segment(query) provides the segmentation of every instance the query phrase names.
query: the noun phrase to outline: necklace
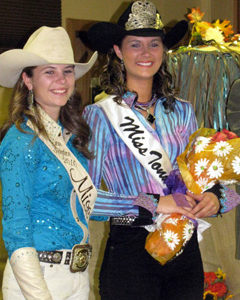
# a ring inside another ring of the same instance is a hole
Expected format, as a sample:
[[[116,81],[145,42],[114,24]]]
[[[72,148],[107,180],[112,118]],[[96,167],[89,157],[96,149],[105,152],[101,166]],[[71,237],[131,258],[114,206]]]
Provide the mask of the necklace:
[[[152,100],[146,103],[144,103],[136,102],[135,106],[134,106],[136,110],[140,111],[144,111],[148,113],[147,114],[145,118],[150,124],[153,124],[155,120],[155,116],[149,111],[152,106],[156,103],[157,97],[153,97]]]
[[[139,107],[143,107],[147,109],[148,109],[153,106],[156,102],[157,98],[158,97],[154,96],[153,97],[150,101],[146,102],[140,102],[136,101],[135,104],[136,105]]]

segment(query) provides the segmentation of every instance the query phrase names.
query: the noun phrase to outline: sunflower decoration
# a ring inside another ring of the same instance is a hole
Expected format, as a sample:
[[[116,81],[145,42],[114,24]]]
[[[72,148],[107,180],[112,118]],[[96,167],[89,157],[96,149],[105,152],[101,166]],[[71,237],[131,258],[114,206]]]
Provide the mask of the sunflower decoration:
[[[214,22],[210,23],[202,20],[204,13],[200,11],[199,7],[195,8],[192,8],[190,13],[187,16],[187,17],[192,25],[191,37],[189,45],[193,46],[200,45],[215,43],[220,44],[233,41],[233,34],[234,34],[232,26],[228,20],[221,21],[218,19]]]
[[[204,272],[204,300],[227,300],[233,298],[233,296],[229,291],[226,282],[226,275],[220,268],[215,272]]]

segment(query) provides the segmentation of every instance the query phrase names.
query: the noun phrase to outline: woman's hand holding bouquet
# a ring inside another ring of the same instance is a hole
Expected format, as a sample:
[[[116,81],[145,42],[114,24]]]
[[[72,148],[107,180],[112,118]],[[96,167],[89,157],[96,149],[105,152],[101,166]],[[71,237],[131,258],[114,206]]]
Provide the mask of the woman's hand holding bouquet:
[[[178,164],[181,175],[175,170],[171,172],[166,181],[167,188],[165,191],[165,197],[171,197],[179,208],[176,208],[172,205],[174,212],[168,211],[164,207],[164,203],[161,204],[161,199],[158,208],[163,213],[156,219],[156,231],[150,232],[146,240],[145,249],[156,259],[163,265],[168,261],[180,254],[187,242],[191,237],[196,227],[203,227],[202,231],[209,227],[208,223],[202,220],[196,221],[195,217],[199,218],[216,215],[219,210],[220,204],[218,198],[210,190],[218,184],[230,184],[240,182],[240,139],[234,133],[224,129],[220,133],[213,129],[202,128],[190,136],[189,143],[183,153],[177,157]],[[230,203],[229,210],[239,204],[240,203]],[[170,212],[170,216],[165,214]]]

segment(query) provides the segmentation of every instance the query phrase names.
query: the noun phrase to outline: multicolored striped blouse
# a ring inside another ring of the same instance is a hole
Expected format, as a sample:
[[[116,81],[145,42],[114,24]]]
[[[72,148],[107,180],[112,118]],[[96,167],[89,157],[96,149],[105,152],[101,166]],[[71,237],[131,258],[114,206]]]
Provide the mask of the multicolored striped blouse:
[[[94,215],[96,215],[96,209],[99,213],[102,207],[102,215],[110,215],[105,210],[111,210],[113,216],[132,213],[136,213],[136,207],[133,206],[133,202],[141,192],[155,194],[163,195],[162,188],[145,169],[135,157],[124,142],[119,137],[103,110],[96,104],[85,107],[84,117],[92,130],[92,139],[90,145],[90,149],[95,154],[95,158],[89,162],[89,173],[98,191],[98,198],[96,202]],[[134,108],[135,94],[127,92],[123,99],[128,104],[143,124],[161,144],[168,155],[174,168],[176,168],[176,157],[183,152],[188,142],[189,137],[197,128],[197,124],[194,112],[190,103],[184,101],[176,100],[173,112],[166,112],[163,104],[165,98],[158,99],[155,106],[156,128],[155,131],[141,113]],[[109,192],[106,192],[100,189],[102,181],[102,178]]]

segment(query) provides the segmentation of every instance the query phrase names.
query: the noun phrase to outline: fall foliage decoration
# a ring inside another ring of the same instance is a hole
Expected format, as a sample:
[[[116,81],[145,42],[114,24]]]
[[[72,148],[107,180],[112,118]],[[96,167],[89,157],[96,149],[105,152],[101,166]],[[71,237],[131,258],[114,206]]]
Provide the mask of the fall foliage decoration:
[[[226,281],[226,275],[220,268],[215,272],[204,272],[204,300],[227,300],[232,298],[233,296],[229,291],[225,279]]]
[[[191,39],[190,40],[189,45],[194,45],[192,46],[199,45],[213,42],[216,43],[221,44],[239,39],[239,36],[234,34],[233,28],[229,20],[225,20],[221,21],[218,19],[212,23],[208,22],[202,20],[205,13],[201,12],[199,7],[195,8],[192,8],[190,13],[186,15],[192,25]]]

